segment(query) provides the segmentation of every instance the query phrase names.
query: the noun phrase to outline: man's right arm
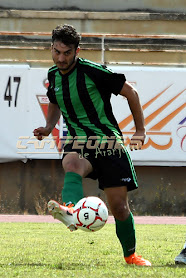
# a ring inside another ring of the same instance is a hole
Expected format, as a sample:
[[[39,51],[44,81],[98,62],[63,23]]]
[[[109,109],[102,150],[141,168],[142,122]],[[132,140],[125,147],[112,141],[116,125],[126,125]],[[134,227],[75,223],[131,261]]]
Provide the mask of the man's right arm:
[[[34,135],[35,136],[36,136],[38,140],[42,140],[44,136],[48,136],[52,131],[59,119],[61,114],[60,110],[57,104],[54,104],[50,102],[48,106],[48,110],[46,122],[46,126],[45,127],[41,127],[37,128],[33,131]]]

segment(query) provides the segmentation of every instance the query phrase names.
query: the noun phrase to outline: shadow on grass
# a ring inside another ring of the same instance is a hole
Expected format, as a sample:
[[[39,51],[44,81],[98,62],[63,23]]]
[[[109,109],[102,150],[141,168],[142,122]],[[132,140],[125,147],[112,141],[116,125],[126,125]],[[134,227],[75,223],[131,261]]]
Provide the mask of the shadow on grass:
[[[70,263],[65,262],[65,263],[52,264],[38,263],[16,263],[0,264],[0,267],[35,267],[46,267],[51,269],[66,270],[75,270],[79,269],[80,270],[84,269],[88,269],[93,265],[96,267],[104,266],[106,265],[98,262],[94,264],[90,263],[87,263],[87,264],[83,262],[82,263],[68,262]]]
[[[50,264],[46,264],[42,263],[44,264],[40,263],[10,263],[6,264],[0,264],[0,267],[6,267],[4,266],[13,267],[18,266],[16,267],[24,266],[39,267],[44,267],[46,266],[51,267],[51,266]]]
[[[81,262],[83,263],[76,262],[78,263],[72,262],[68,262],[70,263],[62,263],[51,265],[52,268],[64,270],[75,270],[80,269],[78,270],[89,269],[93,266],[97,268],[100,267],[105,267],[106,265],[102,263],[98,262],[94,263],[87,263]]]
[[[163,266],[164,267],[177,268],[181,268],[179,267],[183,268],[181,267],[186,267],[186,265],[184,264],[165,264],[167,265]]]
[[[182,264],[170,264],[166,263],[168,264],[160,265],[152,264],[152,267],[159,268],[166,268],[164,267],[171,268],[181,268],[186,267],[186,265]]]
[[[34,263],[14,263],[4,264],[0,264],[0,267],[41,267],[46,267],[50,269],[65,270],[75,270],[80,269],[78,270],[88,269],[93,266],[97,268],[100,267],[106,267],[106,264],[105,264],[98,262],[94,264],[92,263],[87,263],[81,262],[83,263],[76,262],[78,263],[72,262],[66,262],[62,263],[54,264]],[[185,268],[186,266],[185,264],[173,264],[157,265],[153,264],[152,267],[153,268],[166,268],[164,267],[176,269],[177,268]],[[127,264],[124,266],[128,268],[133,267],[137,267],[134,265],[127,265]]]

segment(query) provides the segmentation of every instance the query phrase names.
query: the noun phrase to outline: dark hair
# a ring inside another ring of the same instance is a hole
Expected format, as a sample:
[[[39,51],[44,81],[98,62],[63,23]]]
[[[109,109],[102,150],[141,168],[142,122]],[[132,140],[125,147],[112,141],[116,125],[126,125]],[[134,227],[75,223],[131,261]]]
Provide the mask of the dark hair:
[[[62,25],[58,25],[52,32],[52,42],[56,41],[60,41],[66,45],[71,45],[71,44],[75,46],[75,48],[77,48],[79,44],[80,40],[81,39],[80,34],[78,34],[76,30],[73,26],[66,24]]]

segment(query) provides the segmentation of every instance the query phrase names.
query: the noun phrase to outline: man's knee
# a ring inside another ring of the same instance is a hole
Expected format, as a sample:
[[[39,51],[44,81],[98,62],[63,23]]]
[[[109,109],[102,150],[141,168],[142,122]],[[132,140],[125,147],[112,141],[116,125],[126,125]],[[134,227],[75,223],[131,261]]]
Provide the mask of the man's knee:
[[[74,172],[82,176],[83,177],[85,176],[92,171],[92,167],[89,161],[83,158],[83,159],[80,158],[78,153],[72,153],[74,154],[69,153],[71,154],[66,155],[63,160],[62,162],[62,166],[63,166],[65,172]]]
[[[74,172],[78,171],[81,167],[79,160],[78,162],[77,159],[73,158],[69,158],[68,160],[64,161],[63,162],[63,167],[65,172]]]

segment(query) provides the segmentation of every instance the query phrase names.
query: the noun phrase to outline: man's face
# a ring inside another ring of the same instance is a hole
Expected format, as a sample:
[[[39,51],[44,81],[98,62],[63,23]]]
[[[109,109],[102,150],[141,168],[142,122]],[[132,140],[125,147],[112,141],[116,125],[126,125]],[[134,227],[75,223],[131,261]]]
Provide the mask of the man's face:
[[[54,62],[61,72],[64,74],[71,70],[75,64],[76,60],[76,57],[79,51],[79,48],[75,49],[75,46],[73,45],[68,45],[68,46],[63,43],[59,41],[54,41],[54,42],[52,45],[52,57]]]

